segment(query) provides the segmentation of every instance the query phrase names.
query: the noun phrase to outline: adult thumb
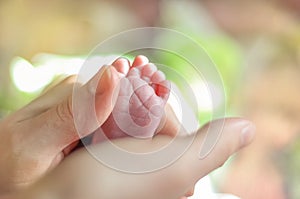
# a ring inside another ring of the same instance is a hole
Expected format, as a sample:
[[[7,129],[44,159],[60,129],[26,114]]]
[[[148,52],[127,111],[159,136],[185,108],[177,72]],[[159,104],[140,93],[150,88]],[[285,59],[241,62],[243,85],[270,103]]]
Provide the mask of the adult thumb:
[[[189,148],[185,151],[179,159],[169,166],[163,169],[150,173],[146,173],[137,177],[133,174],[125,174],[120,176],[120,184],[125,183],[131,183],[140,194],[133,194],[128,191],[129,198],[140,198],[141,195],[148,199],[159,198],[166,199],[179,198],[185,194],[200,179],[212,171],[222,166],[230,156],[251,143],[255,134],[255,126],[249,121],[239,118],[228,118],[214,121],[199,129],[192,140],[193,141]],[[169,143],[164,136],[157,135],[152,141],[151,144],[143,143],[136,143],[136,146],[130,145],[130,149],[148,148],[150,150],[157,149],[157,145],[164,145],[164,143]],[[190,136],[182,139],[174,140],[179,148],[191,142]],[[219,133],[219,137],[212,136],[213,138],[217,138],[213,144],[209,144],[211,136]],[[168,158],[168,155],[163,158],[159,158],[157,161]],[[140,181],[143,184],[147,184],[147,186],[139,186]],[[118,198],[117,194],[110,198]],[[122,146],[126,147],[126,143],[124,143]],[[136,162],[134,164],[142,164]],[[210,149],[206,148],[210,146]]]
[[[51,108],[30,120],[27,121],[29,129],[38,129],[37,131],[31,132],[31,136],[35,143],[40,143],[41,147],[46,147],[48,152],[52,150],[56,153],[62,150],[78,139],[91,133],[105,122],[112,110],[114,106],[119,89],[119,81],[121,77],[119,73],[111,66],[103,66],[84,86],[74,86],[73,93]]]

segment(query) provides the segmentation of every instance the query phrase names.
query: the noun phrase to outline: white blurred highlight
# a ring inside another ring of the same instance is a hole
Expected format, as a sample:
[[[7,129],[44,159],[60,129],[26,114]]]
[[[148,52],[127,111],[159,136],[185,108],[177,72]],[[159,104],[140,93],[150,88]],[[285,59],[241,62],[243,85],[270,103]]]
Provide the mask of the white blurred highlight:
[[[33,60],[37,64],[33,64],[27,60],[21,57],[16,57],[12,59],[11,66],[11,76],[14,84],[21,92],[31,93],[39,91],[49,84],[56,76],[60,75],[64,75],[69,76],[67,75],[77,74],[80,68],[84,61],[84,58],[73,58],[61,56],[46,54],[40,54],[35,56]]]

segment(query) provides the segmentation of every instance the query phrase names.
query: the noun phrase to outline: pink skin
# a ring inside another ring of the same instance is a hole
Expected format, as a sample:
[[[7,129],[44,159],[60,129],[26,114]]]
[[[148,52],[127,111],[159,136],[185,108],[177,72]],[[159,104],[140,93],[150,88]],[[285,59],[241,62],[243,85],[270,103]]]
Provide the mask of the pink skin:
[[[117,101],[112,113],[106,121],[96,133],[93,137],[92,144],[97,143],[106,139],[103,133],[103,131],[108,139],[112,139],[126,136],[130,136],[138,138],[148,138],[153,137],[161,121],[164,111],[164,107],[169,96],[170,90],[170,82],[166,80],[164,73],[158,70],[155,65],[150,63],[146,57],[140,55],[135,58],[131,67],[128,60],[123,58],[119,58],[112,64],[118,72],[124,74],[124,78],[121,79],[120,86],[120,90]]]

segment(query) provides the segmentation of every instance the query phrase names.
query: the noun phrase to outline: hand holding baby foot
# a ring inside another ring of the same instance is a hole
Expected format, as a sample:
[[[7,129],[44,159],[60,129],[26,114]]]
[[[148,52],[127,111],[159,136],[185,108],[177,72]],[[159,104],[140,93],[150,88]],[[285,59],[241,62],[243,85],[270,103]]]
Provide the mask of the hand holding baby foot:
[[[226,120],[221,138],[209,155],[202,159],[198,159],[199,147],[205,140],[205,133],[207,128],[214,132],[213,126],[218,127],[218,120],[199,130],[195,139],[189,150],[173,164],[156,172],[147,173],[143,175],[129,174],[111,169],[95,160],[86,150],[79,150],[60,164],[65,155],[68,155],[77,144],[79,137],[76,131],[72,106],[72,87],[75,79],[69,78],[30,104],[0,121],[0,154],[0,198],[7,197],[16,199],[53,198],[147,198],[161,198],[165,199],[178,198],[183,195],[197,180],[224,163],[227,158],[238,149],[249,144],[254,135],[249,133],[252,128],[248,122],[238,119]],[[113,67],[105,67],[101,70],[85,85],[79,88],[80,93],[83,99],[90,98],[95,101],[95,106],[98,124],[102,125],[110,116],[114,106],[113,99],[113,93],[117,90],[117,85],[120,77],[117,71],[129,76],[129,68],[122,64],[118,65],[116,61]],[[114,140],[118,145],[129,146],[135,150],[145,149],[149,151],[155,150],[158,144],[169,142],[172,137],[159,135],[150,140],[137,140],[130,137]],[[137,88],[145,86],[151,87],[157,96],[165,103],[163,95],[169,92],[162,92],[146,80],[146,84],[137,79]],[[165,134],[173,135],[175,117],[167,117],[166,124],[160,131]],[[94,146],[105,153],[109,148],[104,143]],[[145,106],[146,119],[155,116],[150,110],[149,106]],[[141,71],[139,67],[143,59],[136,59],[132,65]],[[128,113],[134,115],[135,105],[128,109]],[[177,140],[180,145],[186,141],[183,137]],[[58,166],[48,174],[44,177],[49,168]],[[91,82],[94,89],[96,84],[95,93],[91,94]],[[77,104],[84,109],[86,104]],[[88,135],[91,131],[85,131],[83,135]],[[153,129],[158,128],[154,122]],[[136,88],[134,82],[131,89]],[[153,100],[155,103],[150,102],[155,106],[157,101]],[[110,84],[101,84],[108,81]],[[172,113],[169,108],[167,113]],[[134,80],[128,80],[131,84]],[[148,101],[137,99],[142,102]]]

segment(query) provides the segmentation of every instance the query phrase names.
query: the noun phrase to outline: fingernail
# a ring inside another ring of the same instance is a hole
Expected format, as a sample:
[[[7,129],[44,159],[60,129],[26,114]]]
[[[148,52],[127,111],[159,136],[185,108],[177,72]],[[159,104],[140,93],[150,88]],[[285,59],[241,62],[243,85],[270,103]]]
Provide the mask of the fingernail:
[[[110,69],[110,66],[106,65],[104,66],[105,68],[101,77],[101,79],[108,78],[106,79],[111,79],[112,75],[112,73]]]
[[[256,129],[255,125],[251,122],[247,122],[243,128],[242,127],[241,134],[241,147],[246,146],[251,143],[254,137]]]
[[[120,81],[120,79],[124,77],[124,75],[116,71],[116,69],[114,69],[114,67],[108,65],[104,65],[97,73],[93,78],[88,84],[88,89],[90,93],[95,94],[104,94],[107,89],[116,84]]]

